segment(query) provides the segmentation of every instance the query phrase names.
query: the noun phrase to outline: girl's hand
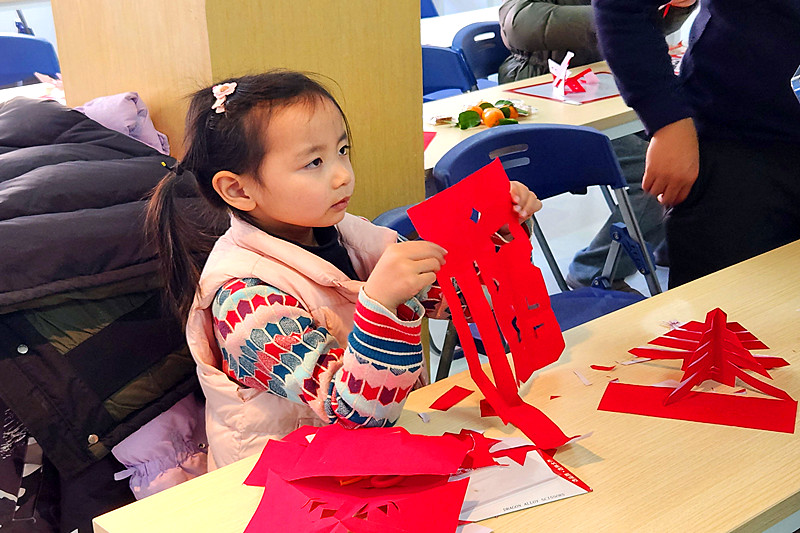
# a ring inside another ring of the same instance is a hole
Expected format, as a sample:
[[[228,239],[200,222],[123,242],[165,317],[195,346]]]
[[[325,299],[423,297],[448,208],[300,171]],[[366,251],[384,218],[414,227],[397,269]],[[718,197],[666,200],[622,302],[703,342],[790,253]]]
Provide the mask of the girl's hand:
[[[436,275],[445,261],[446,250],[437,244],[426,241],[407,241],[390,245],[384,252],[364,285],[364,290],[369,297],[395,313],[398,306],[417,294],[425,287],[432,284],[436,280]]]
[[[533,192],[530,191],[526,186],[521,183],[516,181],[511,181],[511,195],[514,205],[514,209],[519,215],[519,222],[522,223],[542,208],[542,203]]]

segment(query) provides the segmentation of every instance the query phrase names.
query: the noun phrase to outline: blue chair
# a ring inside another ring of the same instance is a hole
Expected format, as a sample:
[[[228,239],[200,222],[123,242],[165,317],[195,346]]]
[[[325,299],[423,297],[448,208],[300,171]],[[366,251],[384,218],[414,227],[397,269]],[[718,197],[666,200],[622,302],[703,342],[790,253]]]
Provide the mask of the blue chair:
[[[499,67],[511,53],[506,47],[501,36],[500,24],[496,22],[478,22],[467,25],[457,32],[452,41],[452,49],[461,52],[478,83],[480,89],[497,85],[497,83],[487,79],[490,75],[497,74]]]
[[[34,77],[34,73],[37,72],[54,77],[61,71],[54,47],[51,43],[43,39],[24,34],[10,33],[0,33],[0,86],[27,80]]]
[[[407,214],[407,210],[414,204],[411,204],[391,209],[379,215],[371,221],[375,224],[393,229],[405,240],[414,240],[418,238],[416,230]]]
[[[478,89],[477,82],[461,54],[450,48],[422,45],[423,101],[429,101]]]
[[[435,17],[439,15],[437,10],[434,5],[432,0],[421,0],[420,4],[421,12],[421,18]]]

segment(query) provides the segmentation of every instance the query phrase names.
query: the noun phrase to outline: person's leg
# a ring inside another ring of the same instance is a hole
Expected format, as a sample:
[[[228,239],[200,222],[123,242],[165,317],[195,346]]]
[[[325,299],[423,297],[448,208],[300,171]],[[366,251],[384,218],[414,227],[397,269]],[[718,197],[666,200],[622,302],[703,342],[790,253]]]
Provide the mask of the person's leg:
[[[700,174],[686,201],[671,209],[666,223],[670,266],[669,288],[677,286],[800,238],[800,146],[775,143],[756,145],[748,142],[700,140]]]
[[[628,193],[631,205],[646,241],[654,248],[665,239],[665,233],[663,224],[664,210],[655,198],[642,190],[641,185],[648,142],[635,135],[629,135],[612,141],[612,145],[619,161],[624,175],[629,185]],[[577,253],[569,266],[568,277],[571,284],[589,285],[593,279],[601,274],[611,244],[610,227],[614,223],[623,221],[619,210],[615,209],[588,246]],[[614,281],[621,280],[636,272],[636,266],[626,253],[620,253]]]

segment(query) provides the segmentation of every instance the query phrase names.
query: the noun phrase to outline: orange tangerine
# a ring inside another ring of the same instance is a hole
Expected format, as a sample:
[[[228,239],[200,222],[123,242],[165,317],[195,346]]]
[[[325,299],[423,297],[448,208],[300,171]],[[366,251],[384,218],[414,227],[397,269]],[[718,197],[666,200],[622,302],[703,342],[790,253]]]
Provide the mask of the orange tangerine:
[[[479,106],[475,105],[476,106],[472,106],[468,109],[475,111],[481,118],[483,115],[484,109]]]
[[[507,109],[509,114],[506,118],[517,119],[519,115],[519,114],[516,108],[512,105],[508,105],[503,108]]]
[[[492,127],[498,125],[501,119],[504,119],[505,117],[503,113],[500,109],[491,107],[484,110],[483,119],[484,124],[488,127]]]

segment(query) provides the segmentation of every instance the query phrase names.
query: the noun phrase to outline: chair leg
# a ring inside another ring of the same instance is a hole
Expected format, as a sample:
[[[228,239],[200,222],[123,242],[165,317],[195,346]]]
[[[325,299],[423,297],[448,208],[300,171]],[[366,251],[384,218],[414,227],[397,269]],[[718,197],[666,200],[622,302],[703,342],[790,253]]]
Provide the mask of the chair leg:
[[[435,380],[438,381],[447,377],[448,377],[452,363],[457,339],[457,335],[455,327],[451,321],[448,321],[448,323],[442,347],[440,359]]]
[[[646,246],[644,238],[639,225],[633,214],[633,210],[626,192],[624,189],[614,189],[618,204],[620,208],[620,212],[632,238],[637,242],[641,249],[645,264],[649,272],[645,276],[650,293],[653,295],[663,292],[656,274],[656,270]]]
[[[533,229],[534,235],[541,249],[541,251],[551,271],[560,290],[563,292],[569,291],[568,287],[555,258],[537,221],[536,220],[535,216],[531,216],[533,223]]]

